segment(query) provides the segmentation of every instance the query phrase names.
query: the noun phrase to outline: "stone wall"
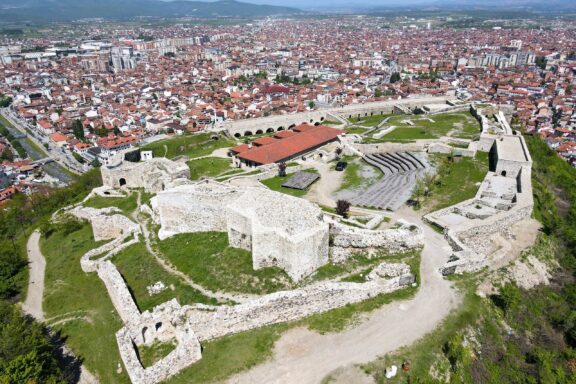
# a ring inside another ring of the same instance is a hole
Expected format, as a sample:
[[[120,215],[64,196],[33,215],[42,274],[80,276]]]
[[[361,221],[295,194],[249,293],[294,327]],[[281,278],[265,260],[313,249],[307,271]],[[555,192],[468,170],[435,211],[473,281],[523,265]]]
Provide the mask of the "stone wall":
[[[97,269],[99,278],[104,282],[114,306],[124,323],[134,320],[139,317],[140,313],[123,278],[114,265],[109,261],[104,261],[99,263]]]
[[[200,341],[205,341],[228,335],[253,329],[268,325],[297,320],[316,314],[321,313],[353,303],[359,302],[379,295],[397,290],[414,282],[414,276],[410,274],[409,268],[403,264],[399,267],[387,268],[382,265],[377,273],[372,275],[373,280],[363,283],[331,282],[319,283],[297,290],[274,293],[244,304],[233,306],[216,306],[199,305],[185,307],[188,318]],[[394,277],[383,278],[378,274],[385,270],[396,271]]]
[[[325,120],[329,120],[329,115],[337,115],[347,118],[361,117],[382,114],[388,114],[392,112],[395,105],[401,105],[410,109],[428,104],[445,104],[447,100],[454,98],[446,95],[439,97],[428,97],[387,101],[370,103],[349,105],[342,108],[331,108],[303,113],[294,114],[278,115],[254,119],[238,120],[229,120],[224,123],[223,129],[228,131],[231,136],[243,136],[259,132],[277,132],[280,128],[287,129],[293,125],[298,125],[302,123],[320,123]]]
[[[272,266],[277,266],[286,271],[293,280],[297,281],[328,262],[328,224],[323,222],[321,209],[312,203],[260,187],[239,187],[213,182],[200,183],[176,188],[160,193],[152,199],[152,206],[160,218],[161,227],[158,238],[163,239],[176,234],[212,231],[228,232],[230,245],[249,250],[252,254],[253,265],[255,269]]]
[[[133,163],[124,161],[112,166],[103,166],[101,169],[103,185],[112,188],[119,188],[123,187],[132,188],[143,188],[148,192],[159,192],[170,187],[178,179],[189,179],[190,173],[188,166],[184,163],[175,162],[164,158],[155,158],[145,162]]]
[[[420,248],[423,246],[424,242],[423,232],[421,228],[407,224],[403,225],[399,228],[382,230],[371,230],[351,227],[337,222],[332,222],[330,234],[332,240],[331,257],[333,262],[339,263],[346,260],[355,254],[362,253],[366,253],[370,255],[384,250],[390,253],[398,253]]]
[[[436,142],[436,140],[417,140],[416,142],[410,143],[394,143],[390,142],[388,143],[366,144],[353,144],[353,147],[364,155],[383,153],[408,152],[420,152],[424,151],[427,146],[431,144]]]

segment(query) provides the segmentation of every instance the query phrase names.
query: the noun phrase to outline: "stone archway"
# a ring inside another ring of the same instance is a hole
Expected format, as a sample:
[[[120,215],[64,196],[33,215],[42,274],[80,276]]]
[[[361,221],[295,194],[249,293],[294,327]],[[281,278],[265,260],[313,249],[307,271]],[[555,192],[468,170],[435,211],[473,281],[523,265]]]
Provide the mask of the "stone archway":
[[[119,182],[120,187],[125,186],[127,183],[125,178],[121,178],[120,177]]]
[[[278,132],[283,131],[284,131],[284,126],[283,128],[282,126],[277,129]]]
[[[241,134],[240,133],[236,133],[235,132],[234,137],[239,138],[241,137]]]
[[[244,136],[250,136],[254,134],[250,131],[245,131],[244,134]]]
[[[262,130],[257,130],[256,133],[256,135],[260,135],[264,133]]]
[[[266,131],[266,133],[273,133],[274,131],[274,129],[272,128],[268,128]]]

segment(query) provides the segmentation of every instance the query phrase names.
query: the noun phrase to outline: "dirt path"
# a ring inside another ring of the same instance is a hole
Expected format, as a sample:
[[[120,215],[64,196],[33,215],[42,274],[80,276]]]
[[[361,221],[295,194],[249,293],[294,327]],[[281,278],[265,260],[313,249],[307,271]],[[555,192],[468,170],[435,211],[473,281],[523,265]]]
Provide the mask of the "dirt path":
[[[436,328],[446,316],[460,304],[461,298],[452,287],[452,284],[440,275],[438,268],[444,264],[450,255],[450,248],[442,236],[424,225],[425,245],[422,253],[421,274],[421,286],[414,298],[389,304],[369,314],[358,326],[339,333],[321,335],[304,328],[296,328],[285,333],[276,344],[272,360],[230,379],[228,383],[238,383],[316,384],[333,371],[340,367],[372,361],[378,357],[404,346],[411,344]],[[413,217],[412,222],[422,225],[418,217]]]
[[[44,257],[41,253],[38,245],[41,236],[40,232],[36,230],[30,236],[27,243],[27,250],[30,272],[28,290],[26,299],[22,306],[23,311],[39,321],[44,321],[44,315],[42,305],[44,286],[44,279],[46,263]]]
[[[39,242],[41,235],[37,229],[30,236],[27,243],[27,251],[30,269],[29,286],[26,299],[22,306],[23,311],[33,317],[38,321],[44,321],[45,318],[42,305],[44,290],[44,282],[46,262],[44,257],[41,252]],[[82,365],[80,368],[79,384],[95,384],[99,383],[98,379]],[[73,356],[73,353],[64,345],[63,350],[64,355]]]
[[[332,196],[337,191],[341,184],[344,176],[344,172],[339,172],[331,169],[331,164],[315,161],[312,164],[315,169],[320,173],[320,178],[312,187],[305,197],[306,199],[317,203],[323,205],[335,208],[336,202]]]

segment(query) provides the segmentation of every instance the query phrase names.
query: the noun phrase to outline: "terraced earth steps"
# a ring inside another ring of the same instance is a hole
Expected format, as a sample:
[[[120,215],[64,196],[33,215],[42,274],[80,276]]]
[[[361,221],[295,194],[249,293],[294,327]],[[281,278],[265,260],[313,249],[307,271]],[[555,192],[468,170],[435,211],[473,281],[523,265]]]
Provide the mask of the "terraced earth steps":
[[[417,180],[420,177],[430,169],[427,161],[423,155],[419,153],[401,152],[396,153],[392,153],[365,155],[364,159],[366,162],[376,167],[384,174],[384,178],[376,184],[351,199],[352,204],[358,206],[394,211],[400,208],[405,202],[409,200]]]

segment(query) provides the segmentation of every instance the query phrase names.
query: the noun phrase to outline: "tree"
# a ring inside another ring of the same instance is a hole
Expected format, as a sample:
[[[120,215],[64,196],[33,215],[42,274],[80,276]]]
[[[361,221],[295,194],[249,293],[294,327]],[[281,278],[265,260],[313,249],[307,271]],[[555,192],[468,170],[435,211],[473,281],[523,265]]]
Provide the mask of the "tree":
[[[315,104],[314,101],[310,101],[308,104],[308,106],[310,109],[314,109],[315,108]]]
[[[46,330],[40,325],[23,316],[19,309],[4,301],[0,301],[0,352],[0,383],[51,383],[64,382],[64,375],[59,366],[55,354],[56,348],[53,344]]]
[[[82,158],[82,156],[75,152],[72,153],[72,154],[76,161],[77,161],[81,164],[84,164],[85,162],[84,158]]]
[[[348,218],[349,212],[351,205],[350,201],[344,200],[338,200],[336,204],[336,213],[344,218]]]
[[[401,79],[400,73],[396,72],[393,72],[390,79],[390,83],[394,83],[400,81]]]
[[[75,137],[79,140],[83,141],[85,138],[84,132],[84,128],[82,122],[78,119],[76,119],[73,124],[72,129]]]
[[[278,164],[278,173],[279,177],[286,177],[286,173],[287,165],[285,162],[282,162]]]
[[[101,164],[97,158],[96,158],[91,162],[91,166],[95,168],[97,168],[101,167]]]
[[[377,88],[375,91],[374,96],[377,98],[381,97],[383,94],[381,90]]]
[[[10,162],[14,160],[14,158],[13,154],[9,148],[5,148],[0,155],[0,161],[8,161]]]
[[[425,190],[425,186],[424,181],[423,179],[418,179],[416,183],[412,194],[412,198],[416,204],[417,207],[419,207],[421,203],[421,199],[424,194]]]
[[[545,70],[547,64],[547,60],[546,58],[542,56],[538,56],[535,61],[536,65],[543,70]]]
[[[0,107],[4,108],[9,107],[12,103],[13,100],[12,97],[0,94]]]
[[[343,149],[340,147],[338,147],[335,152],[336,156],[336,159],[339,160],[340,160],[341,156],[342,152],[343,154]]]

